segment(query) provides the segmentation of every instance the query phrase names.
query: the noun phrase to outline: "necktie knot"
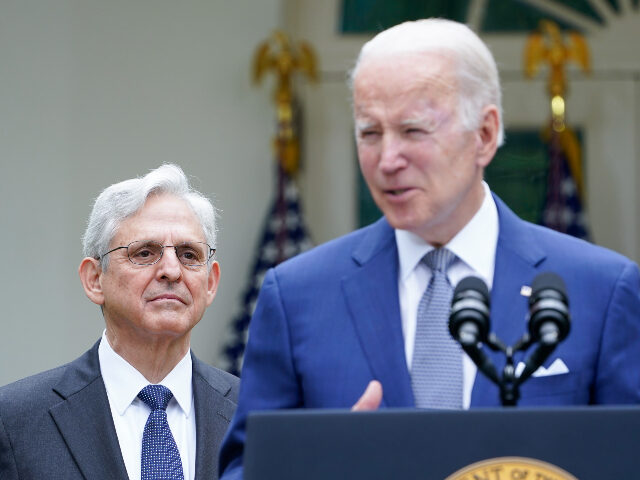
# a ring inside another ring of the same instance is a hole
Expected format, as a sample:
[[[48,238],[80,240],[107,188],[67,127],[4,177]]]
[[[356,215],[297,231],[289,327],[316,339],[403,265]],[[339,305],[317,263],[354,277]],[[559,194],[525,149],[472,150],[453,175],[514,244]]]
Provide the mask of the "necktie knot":
[[[422,260],[433,272],[437,271],[440,272],[445,273],[454,261],[456,257],[454,253],[449,250],[445,248],[438,248],[432,250],[425,255]]]
[[[139,392],[138,396],[152,411],[159,410],[166,410],[167,406],[173,395],[171,391],[166,387],[162,385],[148,385]]]

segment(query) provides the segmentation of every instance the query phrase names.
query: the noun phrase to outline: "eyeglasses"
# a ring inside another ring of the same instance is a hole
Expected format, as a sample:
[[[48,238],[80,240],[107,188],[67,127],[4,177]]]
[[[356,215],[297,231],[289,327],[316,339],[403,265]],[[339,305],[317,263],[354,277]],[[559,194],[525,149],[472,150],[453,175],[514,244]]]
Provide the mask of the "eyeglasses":
[[[153,241],[135,241],[125,246],[119,246],[103,254],[101,258],[119,249],[126,249],[129,261],[137,265],[142,265],[146,266],[155,264],[162,258],[165,247],[169,247],[174,248],[178,259],[183,265],[192,267],[205,265],[213,256],[216,250],[210,247],[207,243],[201,242],[186,242],[179,245],[162,245]]]

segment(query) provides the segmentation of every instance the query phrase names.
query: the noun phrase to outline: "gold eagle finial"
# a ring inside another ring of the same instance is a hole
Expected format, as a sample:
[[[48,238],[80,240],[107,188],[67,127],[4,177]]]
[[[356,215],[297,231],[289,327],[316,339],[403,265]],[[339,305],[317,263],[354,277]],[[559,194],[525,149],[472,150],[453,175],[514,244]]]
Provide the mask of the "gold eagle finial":
[[[550,71],[549,76],[548,89],[551,99],[551,125],[542,135],[549,140],[554,135],[566,157],[571,171],[581,197],[584,191],[582,170],[580,162],[581,155],[579,142],[575,134],[565,123],[565,97],[567,89],[565,65],[571,61],[576,62],[586,73],[590,72],[590,61],[589,50],[584,36],[573,31],[567,34],[568,40],[565,44],[562,32],[556,23],[543,19],[540,23],[540,31],[529,35],[525,46],[524,59],[524,67],[525,75],[530,78],[534,77],[537,73],[541,64],[548,63]]]
[[[580,65],[585,72],[590,72],[590,60],[588,47],[584,36],[573,31],[567,34],[568,42],[564,42],[563,36],[557,24],[548,20],[541,20],[540,25],[540,31],[529,35],[525,47],[525,62],[524,68],[526,76],[530,78],[534,77],[537,73],[541,64],[548,63],[550,70],[548,87],[552,100],[552,111],[554,115],[561,115],[564,122],[564,98],[567,88],[565,66],[568,62],[573,61]]]
[[[317,61],[313,50],[309,44],[301,41],[295,49],[286,34],[281,31],[275,31],[271,37],[257,47],[254,57],[253,66],[253,80],[257,85],[267,72],[273,71],[276,76],[276,84],[274,95],[277,110],[278,130],[274,143],[276,154],[284,171],[290,174],[297,172],[299,161],[299,143],[295,128],[295,97],[293,93],[293,75],[297,72],[301,72],[312,81],[317,81]]]

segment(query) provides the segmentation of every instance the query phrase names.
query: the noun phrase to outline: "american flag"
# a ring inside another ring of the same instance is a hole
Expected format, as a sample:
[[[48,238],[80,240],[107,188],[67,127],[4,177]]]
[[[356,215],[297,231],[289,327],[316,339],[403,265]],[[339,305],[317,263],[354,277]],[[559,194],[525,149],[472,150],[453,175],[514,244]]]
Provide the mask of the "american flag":
[[[225,349],[224,355],[228,364],[226,369],[236,375],[240,374],[245,347],[248,335],[248,329],[251,318],[264,277],[268,269],[304,251],[309,249],[313,246],[303,218],[299,191],[294,179],[284,172],[282,168],[278,168],[278,186],[276,195],[263,226],[261,238],[253,264],[249,281],[243,294],[240,311],[234,319],[232,325],[231,339]]]
[[[589,235],[587,219],[583,209],[583,204],[577,182],[570,167],[567,152],[567,142],[577,143],[572,132],[566,130],[560,133],[553,132],[548,142],[549,168],[546,199],[541,224],[563,233],[587,240],[589,239]],[[579,162],[579,155],[575,160]],[[579,152],[579,149],[573,151]]]

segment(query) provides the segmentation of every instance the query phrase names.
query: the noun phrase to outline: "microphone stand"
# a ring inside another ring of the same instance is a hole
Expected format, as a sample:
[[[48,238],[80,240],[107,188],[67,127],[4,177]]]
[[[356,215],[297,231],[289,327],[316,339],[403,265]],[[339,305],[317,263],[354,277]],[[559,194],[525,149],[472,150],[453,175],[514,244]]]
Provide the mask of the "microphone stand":
[[[480,348],[480,344],[472,345],[462,345],[463,349],[486,376],[499,387],[502,406],[516,406],[520,396],[519,386],[529,378],[554,350],[558,343],[557,341],[546,342],[541,339],[538,347],[527,361],[520,375],[516,377],[516,371],[514,359],[514,353],[527,350],[534,342],[531,336],[526,332],[514,346],[506,346],[493,332],[488,337],[486,344],[492,351],[504,352],[506,361],[501,378],[495,368]]]

